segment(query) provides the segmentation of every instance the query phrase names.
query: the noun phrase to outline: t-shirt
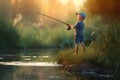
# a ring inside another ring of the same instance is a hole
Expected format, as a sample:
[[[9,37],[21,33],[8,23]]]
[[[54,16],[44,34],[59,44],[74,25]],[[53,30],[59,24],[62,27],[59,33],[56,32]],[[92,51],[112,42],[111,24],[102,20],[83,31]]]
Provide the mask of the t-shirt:
[[[76,23],[74,27],[75,29],[75,35],[78,36],[84,36],[83,29],[84,31],[84,22],[80,21]]]

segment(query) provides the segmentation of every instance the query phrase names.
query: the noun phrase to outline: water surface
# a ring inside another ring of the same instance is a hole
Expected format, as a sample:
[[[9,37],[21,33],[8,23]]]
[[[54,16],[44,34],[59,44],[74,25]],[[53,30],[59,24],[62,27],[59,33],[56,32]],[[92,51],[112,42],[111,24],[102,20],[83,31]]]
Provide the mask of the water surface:
[[[56,54],[52,51],[53,52],[47,51],[49,52],[30,52],[25,54],[27,55],[21,55],[20,58],[21,56],[21,61],[3,61],[5,62],[1,61],[0,62],[0,80],[110,80],[108,79],[99,79],[84,77],[86,76],[75,75],[65,71],[64,70],[62,67],[62,65],[56,63],[53,58],[58,54]],[[0,57],[0,60],[5,59],[2,57]],[[12,57],[10,56],[6,56],[6,58]]]

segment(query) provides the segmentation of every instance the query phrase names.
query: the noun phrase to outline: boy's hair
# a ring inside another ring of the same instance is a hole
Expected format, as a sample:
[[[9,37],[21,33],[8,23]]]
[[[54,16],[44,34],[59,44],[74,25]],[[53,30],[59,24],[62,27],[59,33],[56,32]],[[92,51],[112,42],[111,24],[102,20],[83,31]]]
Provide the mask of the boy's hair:
[[[76,15],[80,15],[85,19],[86,18],[86,14],[82,12],[77,12]]]

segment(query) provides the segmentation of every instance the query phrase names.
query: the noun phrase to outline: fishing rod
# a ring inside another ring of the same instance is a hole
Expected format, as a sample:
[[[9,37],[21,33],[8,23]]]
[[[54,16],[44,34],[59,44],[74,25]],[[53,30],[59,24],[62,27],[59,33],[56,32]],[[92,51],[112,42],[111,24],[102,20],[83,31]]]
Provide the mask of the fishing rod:
[[[38,14],[49,18],[59,22],[64,24],[67,25],[69,24],[65,22],[53,17],[47,15],[42,13],[38,12]],[[66,27],[67,30],[71,30],[71,27],[69,26]]]
[[[62,21],[58,19],[47,15],[42,13],[38,12],[39,15],[42,15],[52,19],[59,22],[67,25],[68,23]]]

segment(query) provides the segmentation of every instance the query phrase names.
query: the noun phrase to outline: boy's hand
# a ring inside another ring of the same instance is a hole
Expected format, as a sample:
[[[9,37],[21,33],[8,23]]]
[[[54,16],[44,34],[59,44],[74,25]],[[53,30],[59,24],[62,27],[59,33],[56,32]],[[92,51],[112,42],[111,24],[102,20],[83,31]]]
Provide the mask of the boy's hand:
[[[66,29],[69,30],[71,30],[71,25],[69,24],[65,24],[67,25]]]

